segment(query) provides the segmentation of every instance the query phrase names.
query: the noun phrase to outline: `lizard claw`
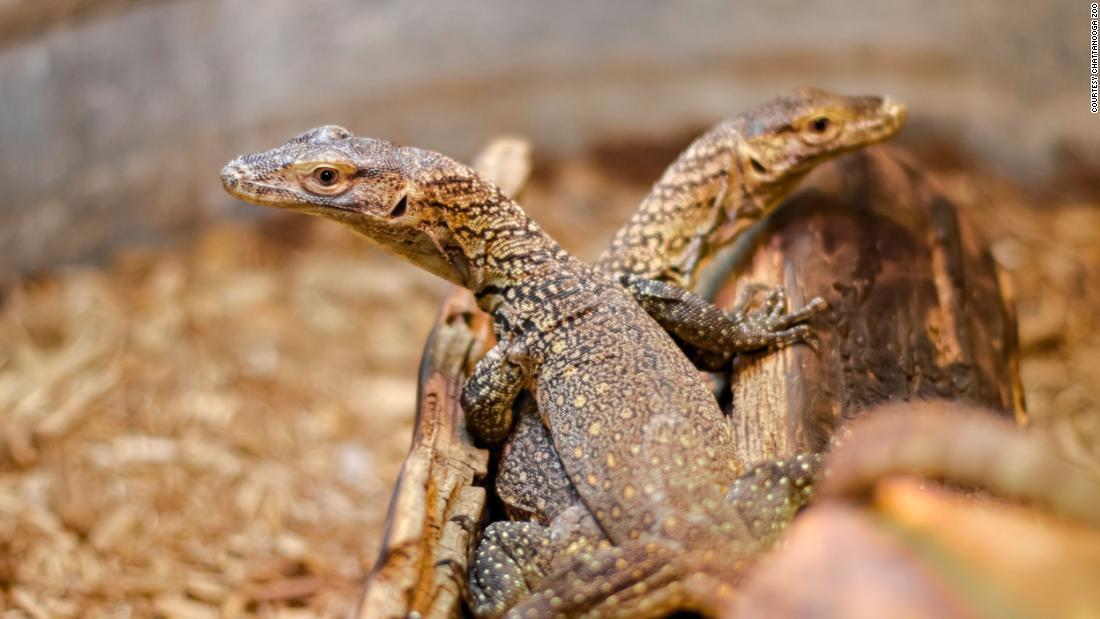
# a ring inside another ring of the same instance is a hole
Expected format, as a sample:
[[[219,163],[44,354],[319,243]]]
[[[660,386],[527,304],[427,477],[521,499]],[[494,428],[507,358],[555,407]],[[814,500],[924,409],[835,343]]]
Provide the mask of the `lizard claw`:
[[[800,328],[805,329],[798,334],[798,340],[811,348],[814,352],[816,354],[820,353],[821,340],[815,332],[805,325],[799,325],[795,328],[798,329]]]
[[[456,559],[452,558],[447,558],[439,560],[435,565],[436,568],[446,568],[456,580],[463,580],[466,572],[466,566]]]
[[[826,301],[820,297],[815,297],[804,307],[794,312],[774,314],[768,317],[766,324],[771,330],[783,330],[807,321],[815,315],[827,309],[828,305]]]
[[[747,283],[743,289],[731,312],[732,317],[736,320],[743,320],[747,314],[756,302],[756,298],[762,293],[771,290],[765,284],[755,283]]]

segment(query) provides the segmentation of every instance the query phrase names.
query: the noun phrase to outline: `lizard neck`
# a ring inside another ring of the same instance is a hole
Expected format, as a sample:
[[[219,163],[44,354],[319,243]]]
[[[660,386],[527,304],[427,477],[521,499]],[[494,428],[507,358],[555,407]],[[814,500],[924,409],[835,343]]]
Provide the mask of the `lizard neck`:
[[[588,267],[573,259],[562,261],[560,269],[547,272],[541,277],[528,279],[521,282],[501,287],[491,286],[478,291],[475,296],[480,307],[493,315],[498,325],[505,333],[533,333],[544,334],[552,332],[568,322],[594,310],[601,301],[605,301],[609,289],[618,290],[615,286],[607,285]]]
[[[561,277],[572,277],[577,261],[566,252],[529,217],[518,204],[470,168],[440,155],[425,150],[417,159],[424,164],[417,173],[418,198],[428,204],[438,217],[426,226],[442,254],[463,273],[463,285],[474,293],[482,310],[493,312],[502,303],[526,307],[527,303],[516,303],[530,291]],[[513,311],[521,313],[521,307],[513,307]]]
[[[608,272],[632,274],[647,278],[668,280],[688,287],[692,283],[702,257],[706,255],[710,237],[748,200],[737,155],[742,136],[736,122],[728,121],[716,126],[698,138],[664,173],[644,199],[637,212],[617,233],[608,249],[600,258],[597,267]]]

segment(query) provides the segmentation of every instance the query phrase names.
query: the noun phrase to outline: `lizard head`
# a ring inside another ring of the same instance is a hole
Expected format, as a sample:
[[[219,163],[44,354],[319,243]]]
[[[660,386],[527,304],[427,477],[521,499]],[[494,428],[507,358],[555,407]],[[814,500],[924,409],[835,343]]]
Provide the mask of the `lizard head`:
[[[887,97],[867,96],[845,96],[815,89],[804,89],[793,95],[778,98],[731,121],[741,138],[737,147],[737,161],[742,177],[741,199],[730,202],[738,212],[728,213],[731,219],[759,219],[778,206],[803,177],[816,166],[841,154],[882,141],[898,131],[905,119],[906,109],[903,104]]]
[[[450,208],[427,208],[425,188],[431,183],[420,182],[432,172],[433,162],[446,159],[434,153],[396,146],[386,141],[360,137],[341,127],[329,125],[308,131],[271,150],[237,157],[222,168],[221,179],[227,192],[247,202],[319,216],[337,221],[396,255],[451,282],[466,286],[469,280],[468,261],[450,233]],[[459,176],[468,168],[456,166]],[[476,180],[471,171],[470,183]]]

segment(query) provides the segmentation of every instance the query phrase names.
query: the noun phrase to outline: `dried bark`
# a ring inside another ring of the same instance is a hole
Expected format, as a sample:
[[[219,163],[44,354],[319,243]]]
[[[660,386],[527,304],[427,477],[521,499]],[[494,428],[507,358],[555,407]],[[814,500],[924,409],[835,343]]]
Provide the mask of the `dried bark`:
[[[452,566],[465,566],[471,542],[469,527],[481,522],[485,507],[485,481],[488,459],[487,451],[475,447],[465,428],[458,399],[470,366],[482,349],[488,329],[485,314],[478,313],[468,292],[456,288],[445,302],[425,347],[420,370],[417,416],[411,450],[403,466],[390,505],[383,550],[366,583],[359,616],[363,618],[401,618],[414,611],[426,618],[455,616],[460,597]]]

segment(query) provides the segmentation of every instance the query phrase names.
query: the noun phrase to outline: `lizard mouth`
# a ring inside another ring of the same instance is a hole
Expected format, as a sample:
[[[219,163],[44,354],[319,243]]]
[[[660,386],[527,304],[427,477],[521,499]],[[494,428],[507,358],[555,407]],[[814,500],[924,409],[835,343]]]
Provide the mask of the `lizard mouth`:
[[[899,125],[905,120],[907,113],[907,108],[902,102],[894,100],[889,97],[884,97],[883,106],[883,110]]]

